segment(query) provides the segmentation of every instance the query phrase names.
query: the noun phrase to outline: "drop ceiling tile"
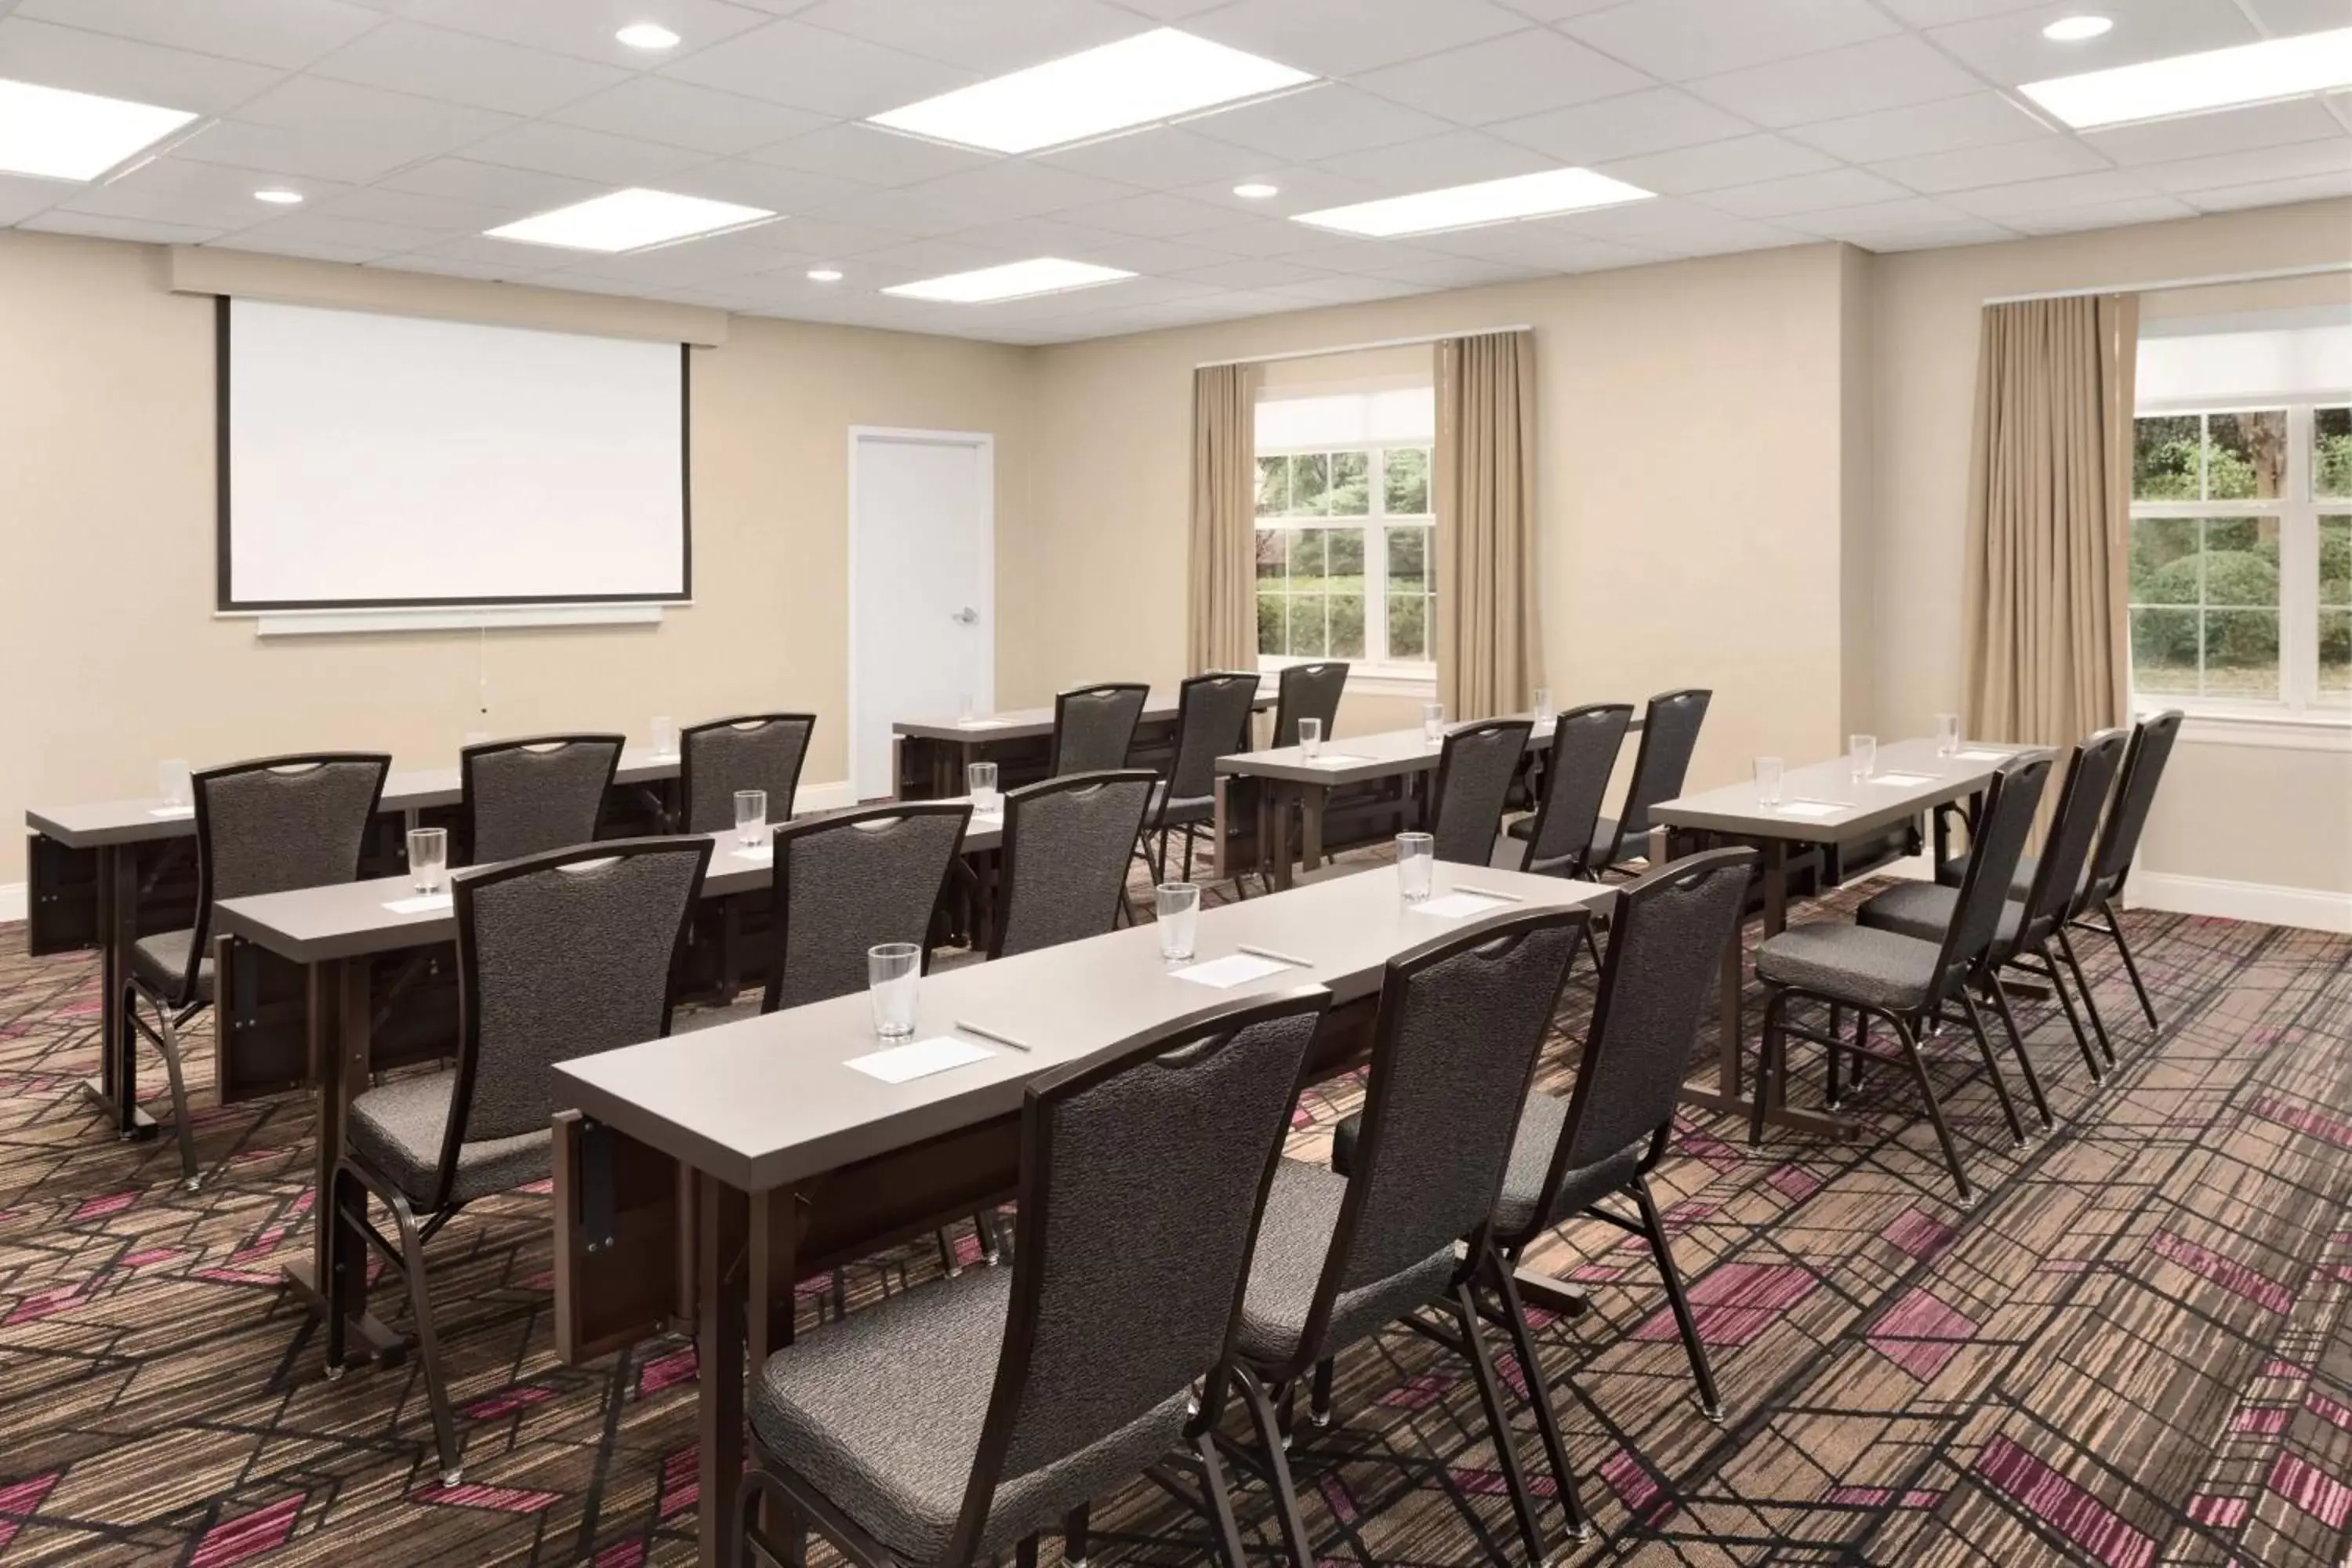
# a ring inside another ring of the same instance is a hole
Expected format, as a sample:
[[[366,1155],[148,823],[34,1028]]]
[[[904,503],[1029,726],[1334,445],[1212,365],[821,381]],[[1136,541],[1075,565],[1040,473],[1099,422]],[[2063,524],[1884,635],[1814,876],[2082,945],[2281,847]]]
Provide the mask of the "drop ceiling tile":
[[[1759,134],[1602,163],[1600,172],[1662,195],[1686,195],[1827,171],[1836,166],[1835,159],[1778,136]]]
[[[636,279],[649,283],[692,286],[772,270],[796,261],[804,268],[810,262],[762,240],[775,225],[744,231],[665,246],[634,253],[602,256],[571,254],[562,266],[562,277],[585,276],[611,279]]]
[[[772,233],[776,245],[797,253],[837,260],[907,243],[912,237],[902,231],[788,215],[761,232]]]
[[[1338,175],[1367,185],[1382,195],[1411,193],[1539,172],[1558,167],[1558,161],[1532,150],[1467,129],[1393,146],[1325,159],[1320,166]]]
[[[405,19],[639,71],[677,58],[677,55],[639,50],[620,43],[614,35],[622,26],[637,22],[657,22],[681,37],[681,51],[695,51],[767,23],[772,15],[746,4],[714,0],[407,0],[399,8]]]
[[[1655,88],[1602,100],[1488,125],[1487,133],[1533,148],[1570,164],[1587,164],[1735,137],[1754,129],[1743,119],[1674,88]]]
[[[1326,84],[1187,122],[1191,131],[1289,162],[1310,162],[1440,134],[1454,128],[1449,122],[1343,85]]]
[[[1227,4],[1229,0],[1112,0],[1118,7],[1155,22],[1178,22],[1204,11]]]
[[[174,223],[71,212],[55,207],[27,219],[18,226],[37,232],[47,232],[160,245],[201,244],[219,237],[219,230]]]
[[[1851,116],[1904,105],[1924,103],[1981,89],[1984,84],[1916,36],[1902,35],[1704,79],[1686,84],[1696,96],[1768,126],[1781,127]]]
[[[2158,194],[2143,171],[2108,171],[1952,193],[1942,198],[1953,205],[1976,216],[2006,222],[2018,215],[2074,205],[2130,200]]]
[[[395,19],[378,27],[312,68],[318,76],[446,101],[524,115],[539,115],[626,79],[620,68]]]
[[[661,178],[662,190],[754,206],[780,214],[808,210],[870,189],[845,180],[737,159],[705,163]]]
[[[2158,190],[2172,194],[2200,193],[2235,184],[2252,184],[2279,180],[2330,175],[2352,168],[2352,138],[2339,136],[2332,140],[2247,151],[2145,166],[2135,171]]]
[[[1852,239],[1859,236],[1920,233],[1938,228],[1958,230],[1987,227],[1989,220],[1927,197],[1906,197],[1837,208],[1830,208],[1788,216],[1784,226],[1820,237]]]
[[[226,113],[283,79],[279,69],[14,16],[0,19],[0,78],[207,114]]]
[[[1462,125],[1480,125],[1629,93],[1654,84],[1647,76],[1548,29],[1532,28],[1392,65],[1354,77],[1352,85]]]
[[[2021,237],[2018,232],[1984,220],[1963,226],[1936,226],[1922,229],[1857,233],[1839,237],[1860,248],[1877,254],[1963,247],[2011,240]]]
[[[526,215],[520,211],[488,204],[461,201],[371,185],[327,199],[312,196],[307,208],[325,215],[439,231],[446,235],[476,234]]]
[[[1986,91],[1936,101],[1790,128],[1788,136],[1848,162],[1861,163],[1912,157],[2053,137],[2056,133],[2000,92]]]
[[[1564,22],[1561,30],[1664,80],[1683,81],[1882,37],[1900,29],[1865,0],[1741,0],[1730,5],[1720,0],[1649,0],[1645,4],[1620,5]]]
[[[1003,264],[1024,258],[1003,249],[971,245],[959,238],[923,238],[870,252],[859,258],[862,275],[877,280],[877,286],[922,279]]]
[[[1380,275],[1429,289],[1449,289],[1478,287],[1533,276],[1539,270],[1532,264],[1435,253],[1419,253],[1397,258],[1397,264]]]
[[[401,170],[382,181],[384,189],[494,208],[517,217],[571,204],[600,194],[611,186],[562,175],[457,158],[439,158]]]
[[[219,233],[261,224],[275,210],[247,199],[239,200],[226,195],[195,195],[116,184],[85,185],[57,207],[58,212],[170,224]]]
[[[2202,211],[2221,211],[2352,197],[2352,169],[2334,173],[2200,191],[2189,194],[2184,198]]]
[[[1181,237],[1188,242],[1237,256],[1270,257],[1293,255],[1331,245],[1331,233],[1280,218],[1265,217],[1212,228]]]
[[[2029,141],[1872,163],[1870,169],[1920,192],[1930,194],[2091,172],[2114,167],[2110,161],[2073,137],[2053,136]]]
[[[1906,24],[1916,27],[1925,28],[1976,19],[2046,4],[2048,0],[1881,0],[1886,9]]]
[[[1262,177],[1269,166],[1265,154],[1171,126],[1118,136],[1038,156],[1034,162],[1045,167],[1062,169],[1141,188],[1165,190],[1213,183],[1228,188],[1239,181]]]
[[[1806,242],[1807,237],[1788,227],[1720,212],[1692,202],[1660,199],[1540,221],[1545,225],[1640,248],[1683,255],[1713,254],[1747,248],[1767,248]]]
[[[105,188],[224,204],[226,212],[250,215],[247,221],[260,222],[285,210],[255,201],[254,191],[277,186],[294,188],[304,195],[310,211],[347,195],[353,187],[335,182],[313,179],[288,179],[275,173],[204,162],[169,153],[140,164],[111,180]],[[58,188],[68,194],[84,187],[63,184]]]
[[[1066,221],[1114,232],[1150,237],[1189,237],[1236,223],[1237,215],[1209,204],[1170,194],[1157,193],[1132,196],[1071,209],[1058,216]]]
[[[416,161],[434,158],[519,122],[512,116],[299,76],[240,106],[236,117],[206,127],[174,149],[177,156],[354,183],[371,182]]]
[[[380,13],[337,0],[214,0],[200,5],[186,0],[19,0],[13,14],[27,20],[52,22],[94,32],[286,69],[300,69],[381,23]]]
[[[1185,30],[1307,70],[1331,77],[1349,76],[1524,28],[1527,19],[1486,0],[1239,0],[1234,4],[1192,18]]]
[[[1446,237],[1430,237],[1424,243],[1436,249],[1444,239],[1447,252],[1486,261],[1538,268],[1549,272],[1564,273],[1600,270],[1639,264],[1669,254],[1664,247],[1642,247],[1560,225],[1556,221],[1534,221]]]
[[[915,237],[937,237],[1005,216],[975,202],[965,202],[950,190],[870,190],[813,208],[805,216],[830,222],[888,229]]]
[[[1286,254],[1283,258],[1291,264],[1336,274],[1386,276],[1416,255],[1433,256],[1444,253],[1422,250],[1416,246],[1388,239],[1358,239],[1329,243],[1335,237],[1325,233],[1322,245]]]
[[[1285,259],[1267,258],[1229,259],[1178,275],[1181,279],[1218,289],[1252,290],[1331,276]]]
[[[1009,159],[907,189],[906,194],[919,200],[936,199],[995,218],[1028,216],[1115,200],[1130,193],[1131,188],[1045,163],[1018,159]]]
[[[726,156],[739,155],[833,123],[821,115],[659,77],[640,76],[555,110],[547,117],[560,123]]]
[[[519,276],[511,265],[469,260],[427,251],[408,253],[388,260],[396,264],[394,269],[489,280],[508,279]]]
[[[1181,241],[1117,234],[1049,218],[1024,218],[982,226],[958,233],[957,240],[1024,256],[1056,256],[1159,277],[1235,260],[1231,255]]]
[[[1269,291],[1296,301],[1300,308],[1365,302],[1429,291],[1429,287],[1397,279],[1369,276],[1319,277],[1300,283],[1273,287]]]
[[[852,121],[842,121],[752,151],[748,155],[760,162],[839,176],[878,187],[908,185],[961,171],[984,167],[1002,160],[997,154],[956,148]]]
[[[208,243],[213,247],[354,265],[381,261],[405,263],[406,252],[380,250],[370,247],[348,245],[295,236],[273,235],[260,238],[257,230],[228,234]]]
[[[1903,186],[1864,170],[1844,167],[1715,191],[1699,197],[1704,205],[1746,217],[1770,218],[1902,198],[1911,194]]]
[[[1097,0],[1022,0],[1021,5],[972,5],[970,0],[820,0],[795,14],[794,20],[992,77],[1150,30],[1150,23]]]
[[[2086,132],[2082,139],[2116,163],[2127,166],[2231,153],[2346,135],[2347,129],[2318,99],[2303,99]],[[2352,0],[2346,0],[2347,12],[2352,12]]]
[[[253,241],[257,248],[266,247],[269,238],[282,237],[291,242],[311,243],[367,251],[372,258],[423,248],[451,237],[439,231],[382,224],[327,215],[298,211],[247,228],[241,237]]]
[[[1384,193],[1385,187],[1341,174],[1327,164],[1263,165],[1250,176],[1277,187],[1274,197],[1254,199],[1236,196],[1229,184],[1219,182],[1181,189],[1172,194],[1224,209],[1226,223],[1248,217],[1281,216],[1371,199]]]
[[[2117,8],[2118,25],[2102,37],[2076,43],[2057,43],[2042,37],[2042,27],[2059,17],[2098,7],[2072,0],[2060,1],[1930,29],[1926,37],[1996,84],[2013,85],[2255,41],[2262,36],[2233,0],[2167,0]]]
[[[494,269],[497,277],[520,278],[547,273],[571,258],[572,254],[550,247],[478,235],[441,241],[418,251],[417,255]]]
[[[976,73],[787,19],[729,38],[659,69],[663,76],[843,118],[863,118],[970,84]]]
[[[2246,0],[2251,9],[2272,36],[2283,37],[2352,26],[2352,7],[2343,0]]]
[[[2026,235],[2042,235],[2114,227],[2197,216],[2197,208],[2177,197],[2153,196],[2115,203],[2081,205],[2017,214],[2005,220],[2009,226]]]
[[[666,176],[710,161],[707,153],[534,120],[472,143],[464,150],[468,159],[592,181],[608,188],[655,183]]]
[[[37,214],[55,206],[76,192],[80,187],[70,183],[13,175],[0,174],[0,226],[15,225]]]

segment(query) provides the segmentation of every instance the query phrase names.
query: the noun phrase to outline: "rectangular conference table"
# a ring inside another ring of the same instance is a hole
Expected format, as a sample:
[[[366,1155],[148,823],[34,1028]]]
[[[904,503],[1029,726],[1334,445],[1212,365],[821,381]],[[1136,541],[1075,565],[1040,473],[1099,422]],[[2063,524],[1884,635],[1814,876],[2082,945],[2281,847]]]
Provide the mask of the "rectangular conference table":
[[[2025,748],[2000,742],[1969,742],[1954,756],[1940,755],[1933,739],[1906,739],[1878,747],[1872,776],[1857,780],[1844,757],[1785,771],[1778,804],[1765,805],[1752,779],[1652,806],[1652,821],[1678,832],[1717,835],[1757,844],[1761,853],[1764,891],[1761,942],[1787,929],[1788,859],[1791,845],[1837,845],[1909,820],[1947,803],[1980,794],[1997,770]],[[1745,1116],[1751,1107],[1741,1091],[1744,968],[1741,943],[1728,943],[1720,982],[1718,1084],[1713,1092],[1685,1088],[1685,1100],[1711,1110]],[[1855,1126],[1843,1119],[1789,1107],[1776,1080],[1766,1115],[1779,1125],[1839,1136],[1852,1135]]]
[[[102,1108],[120,1138],[152,1138],[157,1125],[138,1105],[136,1042],[121,1006],[121,994],[130,975],[131,948],[140,937],[158,929],[186,929],[191,913],[142,921],[140,861],[142,852],[194,842],[194,807],[170,809],[160,797],[26,810],[27,829],[61,849],[94,858],[98,942],[101,954],[101,1072],[83,1084],[84,1093]],[[413,827],[423,812],[458,805],[462,792],[459,768],[393,771],[386,779],[379,811]],[[614,789],[666,786],[678,775],[678,754],[635,747],[624,752],[614,777]],[[51,862],[37,845],[27,861],[37,868]],[[37,885],[30,891],[36,903],[59,895]],[[652,805],[657,811],[667,805],[666,795]]]
[[[893,1086],[845,1065],[877,1049],[864,993],[576,1059],[555,1068],[575,1116],[559,1116],[554,1203],[559,1304],[569,1290],[578,1316],[608,1293],[643,1312],[646,1279],[677,1279],[679,1237],[667,1227],[691,1216],[694,1312],[698,1342],[699,1526],[702,1561],[719,1561],[744,1464],[745,1371],[790,1341],[794,1282],[1012,1194],[1017,1175],[1019,1108],[1030,1079],[1142,1031],[1249,994],[1313,983],[1328,987],[1336,1003],[1310,1050],[1309,1074],[1327,1079],[1365,1059],[1383,965],[1391,957],[1475,917],[1429,915],[1402,902],[1393,873],[1381,868],[1202,912],[1195,952],[1204,963],[1256,944],[1309,962],[1223,990],[1174,978],[1150,924],[926,978],[915,1040],[951,1035],[965,1022],[1024,1041],[1027,1052],[963,1035],[990,1054],[967,1065]],[[1604,906],[1615,889],[1563,879],[1440,864],[1437,894],[1464,885],[1508,892],[1528,907]],[[692,1178],[691,1202],[646,1182],[637,1205],[614,1201],[618,1144],[658,1152]]]
[[[965,766],[973,761],[992,760],[1000,764],[1000,787],[1008,789],[1045,777],[1049,773],[1055,710],[1051,705],[957,719],[931,718],[898,721],[893,724],[891,776],[898,797],[912,799],[961,795],[966,787]],[[1180,709],[1177,695],[1154,689],[1139,717],[1129,765],[1165,764],[1172,756]],[[1254,711],[1263,711],[1275,705],[1275,694],[1262,690],[1253,702]]]

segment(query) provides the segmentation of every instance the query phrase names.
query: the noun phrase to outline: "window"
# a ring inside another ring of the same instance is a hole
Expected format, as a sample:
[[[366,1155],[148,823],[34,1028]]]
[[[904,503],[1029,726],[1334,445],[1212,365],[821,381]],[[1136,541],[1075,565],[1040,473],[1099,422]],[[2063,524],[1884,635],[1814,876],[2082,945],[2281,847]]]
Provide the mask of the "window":
[[[2315,400],[2249,406],[2143,410],[2136,421],[2128,597],[2133,687],[2137,696],[2210,710],[2334,716],[2352,709],[2352,402]]]
[[[1272,667],[1300,659],[1339,658],[1379,668],[1428,665],[1434,611],[1429,446],[1370,446],[1315,452],[1260,453],[1257,516],[1258,643],[1261,663]]]

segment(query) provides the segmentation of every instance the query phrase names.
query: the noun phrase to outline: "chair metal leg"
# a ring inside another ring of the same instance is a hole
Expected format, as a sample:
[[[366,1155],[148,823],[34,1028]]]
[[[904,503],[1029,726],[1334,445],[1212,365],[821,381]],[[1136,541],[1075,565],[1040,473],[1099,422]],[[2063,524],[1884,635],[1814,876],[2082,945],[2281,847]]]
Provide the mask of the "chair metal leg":
[[[155,1011],[159,1026],[156,1045],[165,1065],[170,1093],[173,1100],[175,1138],[182,1172],[181,1186],[187,1192],[198,1191],[200,1184],[194,1148],[194,1135],[186,1091],[175,1022],[170,1007],[159,998],[150,995],[148,999]],[[132,996],[140,994],[134,986]]]
[[[1039,1553],[1039,1537],[1034,1533],[1024,1538],[1017,1543],[1015,1554],[1016,1568],[1037,1568]]]
[[[1499,1383],[1481,1331],[1480,1317],[1468,1283],[1457,1285],[1448,1297],[1471,1365],[1517,1521],[1531,1563],[1541,1564],[1548,1561],[1548,1550],[1502,1403]]]
[[[1065,1519],[1063,1557],[1066,1568],[1085,1568],[1087,1555],[1090,1513],[1090,1505],[1082,1503],[1068,1512]]]
[[[982,1247],[984,1261],[992,1268],[1001,1262],[1004,1249],[1002,1231],[994,1209],[983,1209],[974,1215],[974,1224]]]
[[[1967,1022],[1979,1047],[1981,1058],[2012,1136],[2013,1147],[2022,1150],[2027,1141],[2026,1132],[2000,1071],[1990,1037],[1979,1011],[1963,984],[1958,990]]]
[[[1230,1490],[1213,1438],[1204,1432],[1193,1439],[1192,1447],[1202,1470],[1203,1491],[1226,1568],[1247,1568],[1246,1555],[1233,1509]],[[1071,1568],[1082,1568],[1082,1560],[1072,1560]]]
[[[1781,1024],[1790,993],[1774,989],[1768,997],[1765,1007],[1750,1114],[1749,1142],[1752,1148],[1761,1144],[1767,1110],[1772,1085],[1781,1081],[1786,1072],[1786,1047]]]
[[[1565,1445],[1522,1302],[1513,1279],[1513,1268],[1498,1259],[1489,1259],[1513,1352],[1521,1368],[1528,1403],[1534,1407],[1542,1445],[1554,1477],[1557,1496],[1563,1509],[1568,1536],[1574,1542],[1588,1540],[1591,1527],[1581,1509]]]
[[[2081,992],[2085,1010],[2092,1024],[2101,1053],[2111,1067],[2116,1064],[2117,1059],[2097,1005],[2093,989],[2074,949],[2064,926],[2061,924],[2054,934],[2066,965],[2073,974]]]
[[[2054,1130],[2054,1118],[2006,997],[1999,983],[1997,974],[1985,976],[1985,989],[2003,1024],[2014,1056],[2020,1066],[2045,1133]]]
[[[1327,1358],[1316,1363],[1313,1371],[1307,1416],[1309,1423],[1318,1429],[1328,1428],[1332,1415],[1331,1401],[1334,1363],[1332,1359]]]
[[[1898,1042],[1912,1068],[1933,1127],[1956,1183],[1958,1206],[1965,1210],[1974,1208],[1977,1197],[1966,1173],[1958,1149],[1944,1116],[1911,1026],[1899,1017],[1893,1019]]]
[[[1636,1200],[1648,1240],[1700,1391],[1702,1414],[1712,1423],[1722,1424],[1723,1408],[1707,1354],[1677,1268],[1672,1257],[1669,1237],[1644,1176],[1637,1175],[1629,1189]]]
[[[1285,1544],[1295,1568],[1315,1568],[1316,1559],[1302,1519],[1286,1458],[1280,1425],[1262,1383],[1248,1368],[1240,1368],[1234,1377],[1265,1458]]]
[[[1589,920],[1581,923],[1580,931],[1582,942],[1591,958],[1594,971],[1596,986],[1602,965],[1602,955],[1594,933],[1592,921]]]
[[[434,1423],[442,1468],[441,1479],[445,1486],[455,1487],[462,1480],[460,1453],[442,1366],[431,1307],[421,1240],[411,1206],[404,1196],[394,1194],[387,1198],[399,1235],[413,1316],[415,1320],[421,1368]]]
[[[1192,828],[1188,826],[1183,830],[1182,881],[1190,883],[1193,877],[1193,863],[1196,837]]]
[[[2106,932],[2115,942],[2137,999],[2152,1030],[2160,1030],[2157,1009],[2137,969],[2135,959],[2124,932],[2119,915],[2110,900],[2101,903],[2101,910],[2107,921]]]
[[[2105,1082],[2105,1067],[2100,1056],[2094,1047],[2063,977],[2061,968],[2045,948],[2038,954],[2048,966],[2047,976],[2053,992],[2059,1001],[2095,1087]]]

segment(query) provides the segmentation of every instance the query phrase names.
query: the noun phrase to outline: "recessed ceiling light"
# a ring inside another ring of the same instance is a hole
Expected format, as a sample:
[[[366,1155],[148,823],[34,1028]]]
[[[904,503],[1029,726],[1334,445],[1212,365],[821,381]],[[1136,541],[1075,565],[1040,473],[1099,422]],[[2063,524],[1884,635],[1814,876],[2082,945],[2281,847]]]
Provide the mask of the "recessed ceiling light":
[[[2018,89],[2073,128],[2081,129],[2187,114],[2352,87],[2352,27],[2171,58],[2027,84]]]
[[[2079,42],[2100,37],[2111,30],[2114,25],[2111,17],[2096,15],[2079,15],[2061,18],[2042,28],[2043,37],[2056,42]]]
[[[873,117],[871,123],[940,141],[1005,153],[1024,153],[1160,123],[1303,85],[1316,79],[1311,74],[1170,28],[1160,28],[982,82]]]
[[[1279,188],[1274,184],[1257,182],[1241,184],[1234,188],[1234,195],[1245,199],[1259,200],[1270,198],[1279,194]]]
[[[193,112],[10,80],[0,80],[0,172],[79,181],[91,180],[197,118]]]
[[[676,47],[680,41],[679,36],[667,27],[650,22],[633,24],[619,29],[615,36],[617,41],[634,48],[651,51],[666,50]]]
[[[281,205],[299,205],[304,199],[302,193],[284,188],[265,188],[254,192],[254,199],[267,204]]]
[[[1651,198],[1654,194],[1583,168],[1564,168],[1294,215],[1294,220],[1316,226],[1373,237],[1427,233],[1524,219]]]
[[[1054,258],[1040,258],[883,289],[884,293],[908,298],[955,303],[989,302],[1087,288],[1134,277],[1129,271]]]
[[[775,217],[775,213],[750,206],[642,188],[630,188],[562,207],[486,231],[488,237],[556,247],[604,252],[625,251],[744,226]]]
[[[805,275],[811,280],[822,283],[829,283],[838,281],[844,277],[840,270],[830,268],[811,268]]]

